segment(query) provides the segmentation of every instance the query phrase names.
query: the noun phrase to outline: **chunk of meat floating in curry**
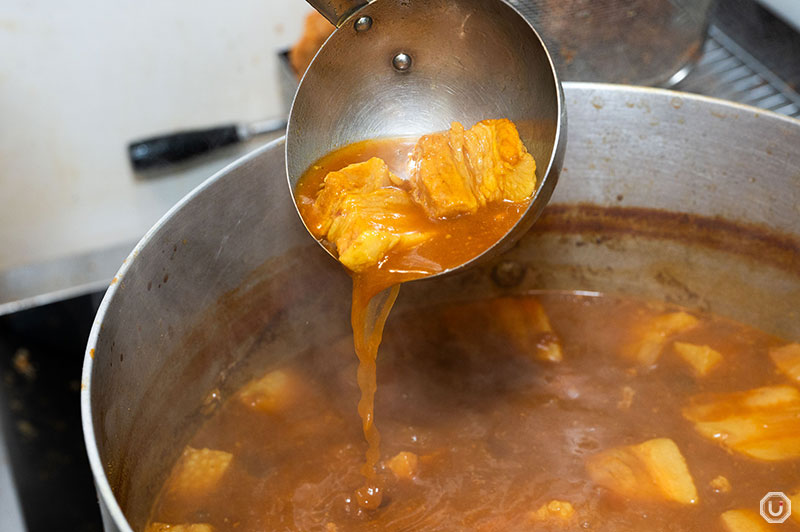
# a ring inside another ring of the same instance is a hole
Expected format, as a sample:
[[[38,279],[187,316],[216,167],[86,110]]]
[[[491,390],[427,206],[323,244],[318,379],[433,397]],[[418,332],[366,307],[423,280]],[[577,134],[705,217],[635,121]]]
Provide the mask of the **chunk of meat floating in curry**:
[[[201,497],[212,493],[226,472],[233,458],[232,454],[224,451],[209,449],[195,449],[187,446],[167,483],[166,492],[168,496],[172,494],[182,497]]]
[[[571,503],[565,501],[553,500],[543,505],[539,509],[534,512],[529,512],[527,519],[528,523],[535,525],[544,525],[542,526],[552,525],[559,528],[563,528],[571,524],[574,519],[575,512]]]
[[[786,345],[771,349],[769,355],[780,371],[800,385],[800,344],[796,343]]]
[[[306,394],[303,386],[296,376],[287,371],[277,370],[268,373],[261,378],[248,382],[239,392],[239,398],[247,407],[267,413],[279,413],[284,410],[290,405],[302,399]]]
[[[800,489],[799,489],[793,493],[795,494],[790,495],[790,501],[793,508],[800,508]],[[798,524],[800,524],[800,512],[796,511],[792,513],[791,518]]]
[[[723,357],[719,352],[707,345],[700,345],[684,342],[674,342],[673,347],[675,351],[685,362],[691,366],[696,376],[701,377],[705,376],[722,361]]]
[[[560,362],[564,357],[560,338],[554,331],[542,306],[536,299],[523,297],[504,297],[485,302],[465,302],[456,309],[444,312],[444,326],[452,336],[459,336],[465,340],[477,342],[483,337],[491,335],[508,340],[510,349],[543,361]]]
[[[630,332],[631,340],[626,347],[624,355],[643,366],[650,366],[656,363],[661,355],[663,350],[676,335],[690,330],[696,326],[699,320],[690,314],[680,311],[649,318],[635,325]]]
[[[368,482],[355,493],[358,501],[363,508],[377,508],[382,500],[381,485],[376,481],[375,467],[380,457],[380,437],[374,422],[374,396],[376,389],[376,359],[384,322],[396,297],[400,283],[455,267],[475,257],[496,243],[520,218],[536,189],[535,161],[523,144],[515,125],[507,119],[483,120],[468,130],[455,121],[448,132],[424,135],[408,153],[404,165],[396,150],[392,161],[379,157],[382,149],[361,142],[330,154],[313,165],[299,181],[296,193],[301,214],[310,231],[335,251],[341,263],[352,272],[354,281],[352,315],[355,349],[360,362],[358,380],[362,395],[358,408],[368,446],[363,472]],[[397,476],[413,476],[416,456],[399,455],[390,462]],[[560,360],[560,346],[548,336],[541,344],[542,357]],[[540,329],[547,333],[549,326],[546,317],[537,316]],[[375,297],[391,286],[387,295]],[[390,167],[391,163],[398,167],[394,173]]]
[[[214,532],[214,528],[210,525],[206,524],[179,524],[175,525],[162,523],[152,523],[146,530],[146,532]]]
[[[646,441],[640,444],[609,449],[592,456],[587,461],[587,471],[594,482],[627,498],[643,500],[669,500],[684,504],[697,504],[698,494],[685,460],[678,447],[671,439],[660,438]]]
[[[768,532],[771,530],[764,519],[754,510],[742,509],[736,510],[729,510],[720,515],[725,532]]]
[[[773,461],[796,459],[800,458],[800,391],[788,384],[762,387],[742,392],[723,394],[703,395],[693,398],[691,404],[683,410],[684,417],[693,423],[697,432],[731,450],[760,460]]]
[[[222,480],[229,468],[233,459],[233,454],[225,451],[205,448],[199,449],[187,446],[173,469],[163,488],[161,496],[165,504],[189,504],[212,499]],[[214,528],[209,523],[186,523],[174,524],[155,521],[149,524],[144,532],[214,532]]]

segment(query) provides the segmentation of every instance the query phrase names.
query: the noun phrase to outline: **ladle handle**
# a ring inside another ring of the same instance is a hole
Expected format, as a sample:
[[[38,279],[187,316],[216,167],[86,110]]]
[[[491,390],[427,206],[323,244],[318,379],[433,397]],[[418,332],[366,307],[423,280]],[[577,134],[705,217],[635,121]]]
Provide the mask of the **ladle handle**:
[[[306,1],[328,20],[337,27],[354,12],[368,3],[370,0],[308,0]]]

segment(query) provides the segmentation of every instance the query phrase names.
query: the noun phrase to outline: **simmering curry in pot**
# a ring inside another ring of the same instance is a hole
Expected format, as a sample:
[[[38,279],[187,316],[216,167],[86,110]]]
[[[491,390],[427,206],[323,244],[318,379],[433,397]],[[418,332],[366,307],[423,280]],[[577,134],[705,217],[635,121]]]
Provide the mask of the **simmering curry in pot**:
[[[760,499],[769,491],[783,491],[800,503],[800,347],[731,321],[665,305],[617,297],[548,292],[427,308],[391,317],[381,350],[376,405],[384,446],[375,472],[385,485],[384,501],[375,511],[359,507],[352,492],[362,485],[363,441],[354,406],[359,396],[351,336],[303,355],[254,379],[226,402],[189,442],[152,510],[153,523],[196,524],[195,532],[392,530],[548,531],[565,530],[639,531],[772,531],[758,513]],[[800,530],[797,512],[779,530]]]
[[[485,120],[468,129],[455,122],[449,131],[411,139],[374,140],[348,146],[321,159],[301,179],[295,195],[305,223],[339,258],[353,276],[352,337],[301,355],[248,383],[205,424],[182,453],[154,505],[148,531],[203,532],[283,530],[653,530],[768,530],[754,508],[768,491],[800,492],[800,345],[783,342],[745,326],[667,306],[596,295],[545,293],[439,306],[396,317],[377,367],[377,351],[400,283],[449,269],[479,255],[503,236],[522,215],[536,189],[535,164],[509,120]],[[357,401],[365,449],[353,407]]]

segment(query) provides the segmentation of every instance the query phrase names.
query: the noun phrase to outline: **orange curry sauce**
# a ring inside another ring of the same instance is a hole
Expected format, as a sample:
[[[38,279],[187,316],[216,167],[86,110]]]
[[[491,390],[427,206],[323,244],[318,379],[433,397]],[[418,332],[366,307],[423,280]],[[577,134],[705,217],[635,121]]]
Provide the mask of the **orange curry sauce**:
[[[665,304],[607,295],[597,296],[547,291],[516,296],[415,306],[394,314],[381,347],[380,395],[376,399],[385,438],[379,472],[387,492],[378,510],[365,510],[354,501],[353,491],[363,480],[362,430],[354,422],[353,404],[359,396],[350,334],[272,361],[203,421],[174,467],[153,507],[148,532],[366,532],[389,531],[536,532],[590,531],[601,532],[800,532],[800,414],[799,381],[773,363],[800,347],[730,320]],[[653,471],[670,478],[679,469],[656,454],[644,462],[624,453],[618,461],[602,459],[666,437],[685,459],[685,468],[696,489],[690,500],[677,501],[654,489]],[[759,501],[769,491],[781,491],[793,498],[793,515],[782,525],[768,525],[759,514]],[[642,365],[630,348],[642,349],[655,340],[662,349],[654,364]],[[684,359],[680,346],[708,346],[721,355],[715,362],[706,356]],[[745,438],[735,442],[697,431],[704,420],[731,436],[746,430]],[[560,344],[561,362],[542,356],[542,339]],[[397,470],[393,461],[405,452],[418,456],[417,465]],[[765,404],[765,388],[791,397],[781,405]],[[742,393],[763,406],[754,409],[732,408]],[[693,409],[710,401],[717,406],[697,420]],[[753,449],[770,451],[769,459],[757,459],[744,453]],[[675,317],[681,317],[684,327],[665,330]]]

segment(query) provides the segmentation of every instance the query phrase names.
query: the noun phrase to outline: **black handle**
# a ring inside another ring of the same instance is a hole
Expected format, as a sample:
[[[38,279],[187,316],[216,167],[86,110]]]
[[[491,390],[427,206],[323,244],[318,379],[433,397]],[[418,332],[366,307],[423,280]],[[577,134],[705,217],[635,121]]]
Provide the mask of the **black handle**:
[[[198,155],[210,152],[218,148],[236,143],[241,140],[236,125],[227,125],[203,130],[187,131],[149,138],[131,143],[128,148],[132,166],[136,171],[166,166],[189,159]]]

